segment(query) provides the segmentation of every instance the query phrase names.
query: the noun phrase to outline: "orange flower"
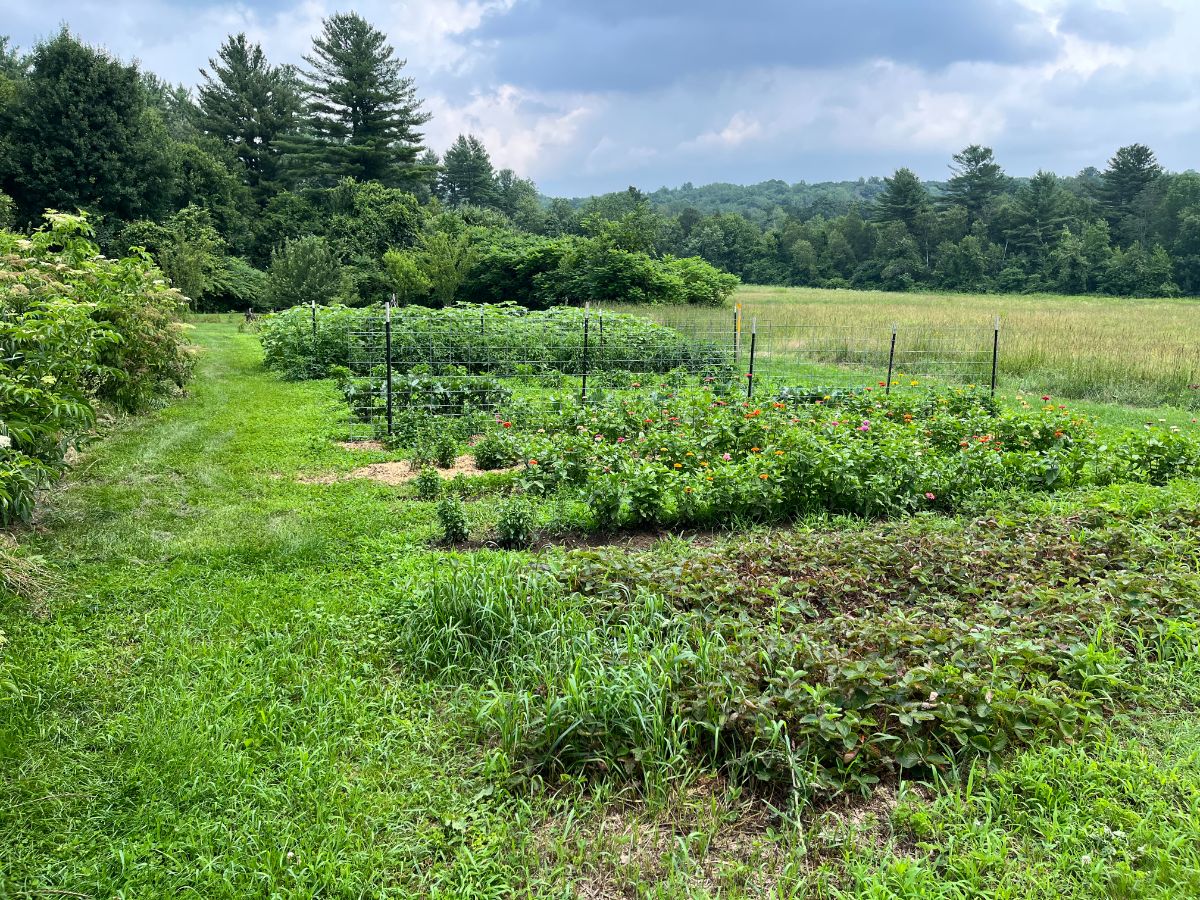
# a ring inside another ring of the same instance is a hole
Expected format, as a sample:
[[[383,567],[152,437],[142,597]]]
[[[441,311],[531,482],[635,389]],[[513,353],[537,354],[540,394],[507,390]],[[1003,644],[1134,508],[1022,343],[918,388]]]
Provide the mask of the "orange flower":
[[[762,480],[767,480],[769,476],[768,475],[764,473],[765,474],[760,474],[759,477]]]
[[[535,459],[530,459],[527,463],[531,466],[537,466],[539,462]]]
[[[760,448],[758,447],[752,447],[751,450],[752,453],[756,453],[760,452]]]

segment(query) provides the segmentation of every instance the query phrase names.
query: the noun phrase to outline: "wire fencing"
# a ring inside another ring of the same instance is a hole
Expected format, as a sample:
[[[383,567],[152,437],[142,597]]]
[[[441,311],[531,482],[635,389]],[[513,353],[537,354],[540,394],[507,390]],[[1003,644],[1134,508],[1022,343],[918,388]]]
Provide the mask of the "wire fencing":
[[[560,403],[573,394],[582,403],[600,403],[626,392],[704,384],[720,391],[765,397],[782,388],[811,390],[881,388],[887,393],[930,382],[989,387],[994,394],[1000,339],[998,319],[990,328],[940,330],[900,329],[879,330],[761,323],[734,312],[727,327],[656,324],[633,316],[574,308],[533,313],[517,308],[456,309],[446,316],[389,307],[363,312],[349,333],[349,380],[345,390],[353,412],[353,437],[365,439],[393,433],[397,416],[427,415],[458,416],[507,408],[516,403]]]

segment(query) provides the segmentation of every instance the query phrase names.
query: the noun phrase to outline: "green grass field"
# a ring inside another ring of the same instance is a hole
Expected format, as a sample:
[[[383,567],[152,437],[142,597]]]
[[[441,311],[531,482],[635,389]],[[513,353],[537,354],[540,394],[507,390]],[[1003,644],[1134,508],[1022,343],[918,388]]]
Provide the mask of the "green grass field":
[[[783,358],[775,364],[791,362],[785,337],[803,333],[806,348],[853,341],[873,360],[872,374],[882,378],[892,324],[898,327],[899,363],[919,368],[939,358],[957,372],[975,371],[980,382],[989,377],[992,324],[1000,316],[999,386],[1002,391],[1046,392],[1070,398],[1153,407],[1167,402],[1190,407],[1200,406],[1200,369],[1200,303],[1193,299],[1142,299],[1040,295],[933,294],[747,286],[740,287],[734,299],[743,305],[746,326],[753,318],[781,332],[765,344]],[[637,307],[631,309],[665,322],[716,330],[731,328],[731,314],[726,310]]]
[[[474,557],[526,566],[533,555],[486,550],[455,555],[431,545],[437,529],[433,507],[394,487],[360,479],[315,484],[310,478],[390,457],[384,451],[343,449],[344,412],[330,382],[285,383],[262,371],[257,339],[229,322],[204,322],[194,332],[203,352],[190,394],[146,419],[122,422],[89,447],[19,543],[41,555],[58,580],[47,596],[31,601],[0,593],[6,643],[0,651],[0,897],[170,897],[923,898],[1200,897],[1200,663],[1192,636],[1175,652],[1131,656],[1120,678],[1137,703],[1111,703],[1103,726],[1079,741],[1048,743],[924,780],[883,784],[867,797],[845,796],[795,808],[700,766],[674,767],[652,791],[611,778],[514,781],[476,720],[486,678],[425,676],[398,662],[394,616],[414,577],[445,576]],[[1061,517],[1068,524],[1089,508],[1140,511],[1197,504],[1194,485],[1110,489],[1032,503],[1024,515]],[[694,545],[669,535],[654,544],[618,543],[608,556],[686,558]],[[1116,303],[1022,298],[1011,328],[1042,321],[1042,303],[1116,310]],[[991,298],[925,298],[959,316],[983,314]],[[1176,541],[1180,578],[1200,565],[1200,545],[1185,533]],[[773,547],[799,538],[787,532],[711,536],[721,546],[766,538]],[[742,300],[766,311],[801,293],[745,290]],[[1136,424],[1147,413],[1095,407],[1111,425]],[[1177,329],[1189,304],[1146,304]],[[817,529],[854,535],[863,525],[831,520]],[[1103,365],[1117,365],[1119,339]]]

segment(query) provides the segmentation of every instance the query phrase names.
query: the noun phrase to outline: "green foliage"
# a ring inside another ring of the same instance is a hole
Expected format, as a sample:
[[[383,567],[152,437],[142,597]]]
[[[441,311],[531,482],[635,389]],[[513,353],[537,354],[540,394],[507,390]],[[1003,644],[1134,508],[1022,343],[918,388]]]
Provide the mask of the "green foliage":
[[[344,281],[342,265],[326,240],[315,235],[287,241],[273,252],[268,273],[266,300],[272,307],[286,307],[316,304],[320,305],[335,304],[344,298]]]
[[[47,217],[47,225],[26,239],[0,230],[0,461],[0,525],[31,516],[35,489],[44,486],[63,467],[66,450],[93,425],[97,405],[106,403],[126,412],[144,408],[168,385],[183,386],[192,364],[177,319],[182,297],[164,284],[160,274],[143,255],[109,261],[90,240],[91,229],[83,217],[54,214]]]
[[[443,306],[451,304],[474,262],[475,254],[468,236],[465,232],[453,235],[443,231],[432,231],[422,235],[416,255],[422,274],[429,285],[433,298]]]
[[[195,206],[188,206],[167,218],[161,226],[145,220],[132,223],[122,233],[122,244],[129,250],[141,248],[149,251],[162,271],[170,280],[173,286],[190,299],[194,310],[208,310],[210,297],[216,293],[218,279],[225,270],[224,241],[213,226],[211,217],[207,211]]]
[[[548,597],[539,572],[530,578],[558,618],[551,624],[505,615],[505,639],[488,641],[486,655],[462,647],[455,669],[491,673],[494,679],[479,716],[522,771],[544,777],[564,773],[660,781],[685,755],[717,765],[739,778],[812,796],[845,791],[869,793],[880,779],[932,771],[1050,741],[1075,741],[1102,724],[1107,707],[1132,697],[1127,684],[1130,661],[1193,613],[1200,601],[1189,571],[1198,549],[1193,540],[1180,547],[1174,536],[1194,528],[1196,511],[1168,503],[1165,508],[1115,514],[1110,508],[1066,517],[1015,515],[969,523],[920,524],[742,540],[714,551],[620,554],[577,551],[550,568],[562,592]],[[481,577],[472,585],[477,605],[499,594]],[[519,585],[504,585],[505,610],[524,593]]]
[[[962,390],[943,393],[923,392],[876,396],[870,391],[827,394],[815,400],[809,392],[784,391],[779,401],[761,406],[729,401],[706,386],[622,397],[620,403],[562,408],[559,414],[517,424],[526,462],[522,477],[527,491],[580,500],[593,510],[595,527],[720,525],[732,521],[782,522],[819,512],[881,517],[963,508],[1001,492],[1019,494],[1114,482],[1159,482],[1200,473],[1200,442],[1194,434],[1159,429],[1101,440],[1088,420],[1054,404],[999,410],[989,396]]]
[[[230,309],[241,310],[261,307],[267,294],[268,282],[267,274],[255,268],[247,261],[239,257],[225,256],[221,262],[221,267],[215,272],[211,296],[213,305],[219,309]]]
[[[432,409],[460,410],[465,406],[493,406],[507,399],[510,389],[497,379],[508,376],[535,377],[554,382],[554,373],[582,372],[584,310],[564,307],[532,312],[515,306],[458,305],[444,309],[409,307],[392,310],[394,390],[398,403],[424,405]],[[370,316],[381,316],[379,308],[354,309],[336,306],[317,309],[317,337],[312,336],[312,310],[301,306],[270,316],[261,324],[265,365],[289,378],[326,377],[333,367],[349,367],[352,336]],[[696,372],[718,355],[711,343],[691,340],[681,332],[633,315],[610,313],[603,315],[603,341],[599,337],[599,317],[592,315],[588,359],[589,372],[624,374],[633,359],[645,373]],[[429,346],[440,347],[440,359],[429,360]]]
[[[435,469],[426,466],[421,468],[414,482],[418,497],[423,500],[430,501],[436,500],[441,493],[442,483],[441,477]]]
[[[29,71],[18,83],[5,126],[5,141],[12,171],[2,173],[0,187],[16,201],[20,216],[27,221],[37,220],[46,209],[85,209],[126,221],[162,215],[172,172],[165,149],[170,142],[159,119],[150,111],[137,67],[120,63],[104,52],[85,45],[64,29],[34,49],[29,59]]]
[[[513,549],[526,549],[532,545],[536,536],[536,518],[533,506],[526,497],[518,495],[508,499],[500,506],[496,527],[498,543],[504,548]]]
[[[266,367],[290,380],[331,377],[339,366],[347,375],[352,332],[362,323],[364,311],[339,305],[319,306],[315,309],[317,328],[313,328],[313,308],[298,306],[265,317],[261,323],[260,334]]]
[[[516,463],[519,457],[520,449],[512,438],[506,433],[489,433],[480,439],[473,447],[473,456],[476,467],[482,470],[494,470],[509,467]]]
[[[491,205],[496,199],[495,176],[488,152],[480,140],[473,135],[460,134],[444,155],[438,187],[440,196],[450,204],[456,206],[466,204],[481,206]]]
[[[438,518],[442,528],[443,538],[447,544],[460,543],[466,541],[469,535],[469,527],[465,507],[461,500],[454,497],[445,497],[438,503],[437,510]]]
[[[411,252],[396,250],[389,250],[384,254],[383,261],[389,284],[398,303],[404,305],[421,301],[428,293],[432,286],[432,282],[425,274],[419,262]]]
[[[405,62],[396,59],[385,35],[355,13],[337,13],[323,20],[323,32],[313,40],[313,52],[304,59],[310,69],[301,73],[302,91],[307,98],[303,132],[292,140],[289,147],[297,173],[320,182],[350,177],[362,181],[377,181],[389,187],[412,183],[421,174],[414,165],[422,136],[417,129],[430,118],[422,110],[411,78],[400,75]]]
[[[440,430],[434,440],[433,448],[436,464],[441,468],[451,468],[457,461],[459,445],[453,434],[446,430]]]
[[[277,189],[280,176],[281,150],[280,141],[295,129],[300,108],[300,97],[294,74],[289,68],[269,65],[260,44],[249,42],[244,32],[227,38],[202,74],[204,80],[198,90],[198,111],[199,127],[229,147],[235,154],[244,171],[246,183],[261,202]]]

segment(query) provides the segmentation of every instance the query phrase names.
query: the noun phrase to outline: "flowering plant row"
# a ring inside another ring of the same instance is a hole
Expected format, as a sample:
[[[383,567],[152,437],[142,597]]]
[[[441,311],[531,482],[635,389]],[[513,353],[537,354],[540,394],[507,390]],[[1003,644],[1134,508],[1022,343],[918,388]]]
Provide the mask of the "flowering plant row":
[[[520,480],[527,493],[571,495],[589,504],[597,529],[633,525],[697,525],[731,520],[776,521],[821,510],[871,516],[901,515],[923,509],[952,509],[984,493],[1003,490],[1041,491],[1085,482],[1160,481],[1198,471],[1200,450],[1190,434],[1131,434],[1115,444],[1102,445],[1090,421],[1046,397],[1040,402],[1023,401],[1001,412],[987,395],[971,391],[915,392],[894,398],[861,393],[826,400],[745,402],[703,388],[653,392],[599,408],[571,406],[525,430],[513,418],[499,417],[495,427],[520,445]]]

